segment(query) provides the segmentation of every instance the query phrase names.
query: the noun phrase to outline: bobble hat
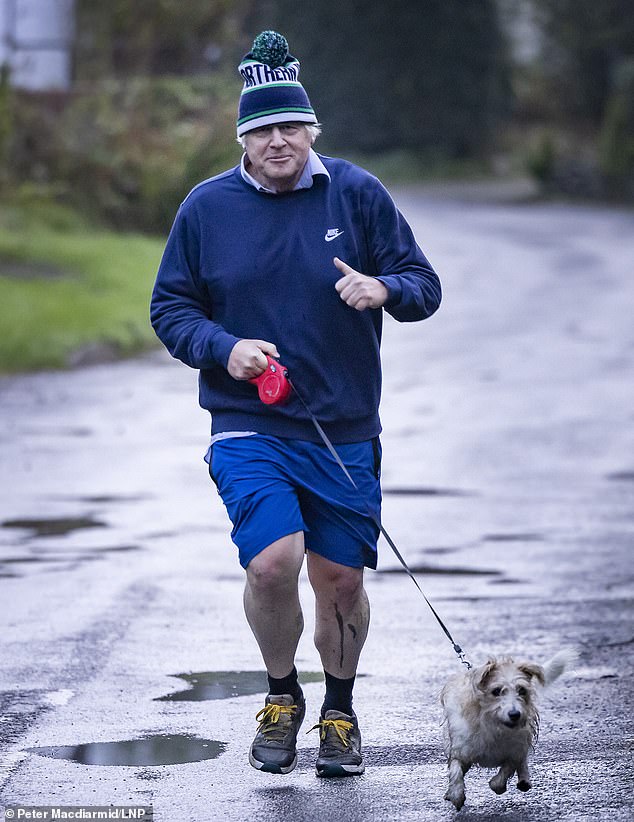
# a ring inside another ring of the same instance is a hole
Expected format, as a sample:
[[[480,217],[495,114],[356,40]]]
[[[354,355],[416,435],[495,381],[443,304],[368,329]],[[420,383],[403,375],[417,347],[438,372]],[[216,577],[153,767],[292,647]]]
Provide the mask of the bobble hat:
[[[238,137],[253,129],[282,122],[299,122],[317,124],[318,121],[307,94],[298,78],[300,66],[299,61],[289,53],[287,41],[280,33],[268,30],[255,37],[251,51],[242,59],[238,69],[244,81],[239,103],[237,126]]]

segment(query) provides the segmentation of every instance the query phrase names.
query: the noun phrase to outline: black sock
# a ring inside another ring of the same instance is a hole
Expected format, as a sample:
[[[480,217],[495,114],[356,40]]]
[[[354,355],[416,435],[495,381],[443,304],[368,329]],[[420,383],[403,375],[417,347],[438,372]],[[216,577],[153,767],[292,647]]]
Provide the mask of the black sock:
[[[280,678],[275,678],[267,673],[269,689],[269,694],[279,695],[286,694],[290,694],[293,698],[297,699],[303,695],[303,693],[298,681],[298,673],[295,665],[292,670],[286,677]]]
[[[324,717],[327,710],[336,710],[348,715],[352,715],[352,694],[355,680],[355,676],[348,679],[339,679],[325,671],[326,690],[325,697],[320,716]]]

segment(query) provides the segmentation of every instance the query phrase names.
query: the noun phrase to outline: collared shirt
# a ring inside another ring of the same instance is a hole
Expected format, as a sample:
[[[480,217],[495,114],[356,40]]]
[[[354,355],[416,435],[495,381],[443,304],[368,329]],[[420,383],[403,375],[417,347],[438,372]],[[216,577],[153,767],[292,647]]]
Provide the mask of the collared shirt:
[[[313,184],[313,177],[316,175],[325,175],[330,181],[330,174],[312,147],[309,151],[309,155],[299,180],[293,190],[294,191],[311,188]],[[278,193],[262,185],[247,171],[245,161],[247,156],[245,152],[242,157],[241,162],[241,174],[244,180],[258,190],[267,193],[275,194]]]

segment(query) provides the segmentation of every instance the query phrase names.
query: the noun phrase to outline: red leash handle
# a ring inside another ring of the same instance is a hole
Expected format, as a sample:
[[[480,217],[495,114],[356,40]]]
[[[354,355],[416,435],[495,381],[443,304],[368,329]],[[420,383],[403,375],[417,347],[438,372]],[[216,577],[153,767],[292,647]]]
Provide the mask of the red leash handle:
[[[265,404],[270,405],[280,405],[285,403],[289,398],[291,391],[291,385],[288,379],[288,370],[281,364],[268,355],[266,355],[267,361],[267,366],[265,370],[262,374],[255,378],[250,379],[249,382],[257,386],[260,400]]]

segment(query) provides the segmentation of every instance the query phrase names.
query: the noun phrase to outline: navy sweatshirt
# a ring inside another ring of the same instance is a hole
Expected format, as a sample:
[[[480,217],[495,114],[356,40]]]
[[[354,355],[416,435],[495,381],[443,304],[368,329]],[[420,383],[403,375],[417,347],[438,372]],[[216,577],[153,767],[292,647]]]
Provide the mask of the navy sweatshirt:
[[[383,308],[359,311],[344,304],[334,286],[341,275],[332,262],[335,255],[362,274],[379,277],[390,294],[384,308],[398,321],[417,321],[432,315],[441,302],[440,282],[387,191],[375,177],[348,162],[319,155],[332,177],[315,176],[312,188],[277,195],[259,191],[242,179],[239,166],[196,186],[181,205],[167,243],[152,296],[151,319],[155,331],[172,355],[199,371],[199,401],[212,414],[212,432],[249,431],[319,442],[319,437],[296,396],[283,406],[265,406],[259,399],[255,385],[233,379],[225,369],[232,348],[241,338],[260,339],[274,343],[298,390],[334,442],[355,442],[372,438],[381,431],[378,410],[381,389],[380,346]]]

